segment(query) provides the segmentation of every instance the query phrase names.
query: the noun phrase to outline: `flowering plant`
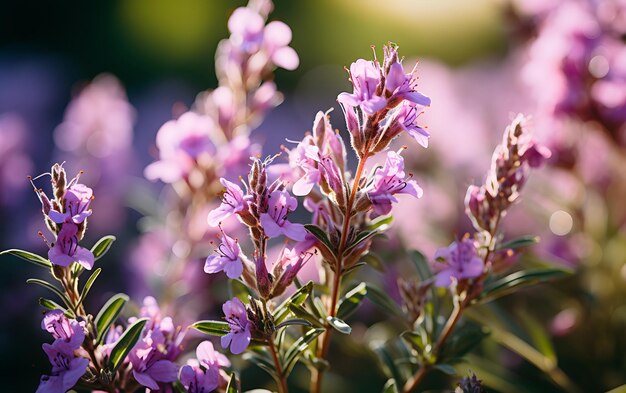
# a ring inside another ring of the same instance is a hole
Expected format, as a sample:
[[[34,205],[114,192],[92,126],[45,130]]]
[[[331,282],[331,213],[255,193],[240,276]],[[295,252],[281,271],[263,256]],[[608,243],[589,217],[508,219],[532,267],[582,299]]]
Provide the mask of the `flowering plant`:
[[[418,90],[417,65],[408,72],[395,44],[384,45],[382,61],[358,59],[348,69],[352,89],[337,96],[345,121],[345,133],[332,128],[329,112],[317,112],[310,130],[298,141],[287,141],[280,152],[264,152],[250,140],[250,132],[282,98],[271,78],[274,68],[295,69],[300,61],[290,46],[291,30],[281,21],[266,22],[272,4],[255,0],[234,11],[227,25],[232,36],[219,44],[216,62],[219,87],[199,96],[194,107],[164,124],[157,134],[158,159],[145,169],[146,178],[168,184],[176,194],[164,207],[172,210],[164,224],[177,251],[167,263],[177,266],[161,278],[163,286],[177,294],[158,300],[148,295],[133,313],[129,296],[116,293],[96,313],[86,309],[85,300],[102,269],[96,265],[117,238],[105,235],[90,250],[80,245],[92,216],[93,189],[81,183],[81,172],[69,181],[63,164],[54,164],[50,172],[52,199],[31,180],[42,206],[43,221],[54,237],[50,242],[41,234],[49,249],[46,257],[18,249],[3,251],[47,269],[50,278],[27,280],[51,291],[57,298],[39,300],[46,310],[41,326],[55,341],[42,345],[53,369],[42,377],[37,392],[64,392],[73,388],[113,392],[131,392],[139,389],[190,392],[241,391],[243,364],[252,364],[270,374],[279,393],[287,393],[294,379],[289,377],[300,363],[310,371],[310,392],[326,391],[325,377],[338,356],[331,356],[335,343],[356,331],[350,319],[362,313],[366,298],[389,314],[383,319],[395,321],[390,338],[370,342],[370,351],[378,356],[382,372],[388,377],[383,392],[416,391],[430,372],[458,373],[454,367],[492,331],[498,331],[497,318],[482,319],[483,305],[521,288],[570,274],[564,269],[543,266],[532,269],[516,269],[516,259],[539,239],[534,236],[510,239],[503,234],[501,223],[527,182],[531,168],[539,168],[551,155],[550,150],[532,137],[525,116],[517,115],[506,129],[501,142],[496,148],[484,184],[467,188],[465,210],[473,229],[428,258],[418,251],[408,253],[416,272],[395,278],[400,299],[395,299],[366,277],[375,268],[384,272],[389,265],[374,253],[393,224],[394,207],[407,198],[429,198],[405,166],[405,158],[420,154],[415,146],[396,146],[396,140],[405,136],[427,149],[430,135],[419,117],[432,101]],[[196,313],[183,311],[188,298],[206,293],[191,283],[178,287],[189,269],[212,276],[213,283],[228,279],[229,294],[221,293],[221,316],[206,320],[215,299],[207,298],[205,307]],[[481,391],[481,381],[474,375],[460,381],[457,391]],[[568,387],[568,379],[555,365],[547,375],[558,385]],[[192,262],[199,254],[206,258],[203,268]],[[206,335],[221,337],[212,343]],[[86,271],[93,272],[82,282]]]

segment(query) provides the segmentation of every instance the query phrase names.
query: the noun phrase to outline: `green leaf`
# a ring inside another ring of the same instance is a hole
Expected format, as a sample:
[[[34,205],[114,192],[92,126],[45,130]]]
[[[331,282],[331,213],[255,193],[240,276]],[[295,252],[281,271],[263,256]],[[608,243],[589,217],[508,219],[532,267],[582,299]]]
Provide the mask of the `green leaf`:
[[[369,300],[377,306],[385,311],[398,316],[402,316],[403,314],[401,309],[399,305],[394,302],[386,293],[375,287],[371,285],[368,285],[366,295]]]
[[[34,264],[48,269],[52,268],[52,265],[50,261],[40,256],[30,252],[22,250],[16,249],[11,249],[0,252],[0,255],[9,254],[7,255],[12,255]]]
[[[359,262],[347,268],[343,268],[342,271],[342,275],[344,275],[344,276],[353,271],[359,268],[367,265],[367,263],[363,261],[364,262]]]
[[[555,350],[550,337],[546,329],[542,326],[540,322],[530,315],[526,313],[519,313],[518,315],[521,322],[528,333],[536,349],[554,364],[557,365],[557,358]]]
[[[399,393],[397,385],[396,386],[396,381],[392,378],[393,379],[388,379],[383,388],[382,393]]]
[[[361,260],[378,271],[384,273],[385,271],[385,267],[383,262],[379,256],[371,252],[369,252],[369,253],[361,257]]]
[[[429,279],[433,276],[430,266],[427,259],[421,252],[415,250],[410,253],[410,259],[414,265],[419,276],[422,281],[425,281]]]
[[[32,278],[26,280],[27,283],[32,284],[36,284],[48,289],[52,292],[56,294],[65,304],[68,308],[73,309],[72,304],[68,297],[59,289],[50,283],[46,281],[39,279]]]
[[[321,328],[324,326],[320,321],[317,316],[314,315],[304,308],[303,306],[294,304],[290,304],[289,309],[293,312],[296,317],[301,318],[311,323],[311,324]]]
[[[232,280],[228,280],[229,290],[228,296],[231,298],[236,297],[243,301],[247,301],[248,297],[253,294],[251,288],[247,286],[247,285],[240,281],[235,279],[230,279]]]
[[[227,334],[230,330],[230,328],[227,322],[207,320],[202,320],[204,321],[199,321],[189,326],[195,329],[206,334],[217,336],[223,336]]]
[[[495,248],[498,250],[507,249],[516,249],[525,247],[529,247],[540,242],[540,237],[531,235],[522,236],[499,245]]]
[[[337,317],[344,319],[348,317],[353,313],[354,313],[367,293],[367,287],[366,283],[362,282],[356,286],[345,294],[339,301],[337,313]]]
[[[303,304],[309,296],[313,288],[313,282],[309,281],[306,285],[299,288],[288,298],[279,305],[274,311],[274,323],[280,323],[285,319],[289,313],[289,308],[290,304],[298,305],[299,306]]]
[[[97,334],[97,342],[100,343],[110,326],[114,322],[129,299],[127,295],[119,293],[110,298],[101,309],[94,320]]]
[[[572,274],[571,271],[557,268],[548,268],[544,269],[534,269],[515,272],[499,279],[493,281],[486,284],[479,301],[483,302],[492,300],[506,295],[518,289],[547,281],[566,277]]]
[[[336,255],[335,249],[327,235],[326,232],[317,226],[312,224],[304,224],[305,228],[313,235],[324,245],[331,254]]]
[[[438,364],[433,366],[434,369],[437,369],[448,375],[454,376],[455,374],[456,376],[456,370],[452,365],[446,364]]]
[[[394,216],[390,215],[385,217],[385,216],[377,218],[378,219],[373,220],[367,228],[367,230],[372,231],[379,229],[382,231],[383,230],[387,229],[387,228],[393,221],[393,217]]]
[[[456,328],[453,334],[443,347],[438,357],[437,361],[444,361],[453,362],[461,358],[474,349],[490,334],[490,331],[487,329],[472,323],[469,323]]]
[[[284,358],[284,372],[288,375],[293,367],[296,363],[299,356],[301,354],[308,348],[309,344],[319,336],[325,330],[320,328],[314,328],[307,331],[304,335],[294,342],[291,346],[287,351]]]
[[[238,385],[237,378],[234,372],[230,374],[230,378],[228,384],[226,388],[226,393],[238,393]]]
[[[336,317],[328,316],[326,319],[332,327],[336,329],[338,331],[343,334],[350,334],[351,332],[351,327],[341,319]]]
[[[290,319],[285,321],[275,326],[276,329],[289,326],[292,325],[297,325],[311,327],[313,324],[307,320],[303,319],[299,319],[298,318],[294,319]]]
[[[374,231],[364,231],[360,232],[344,251],[344,255],[348,255],[353,249],[363,242],[381,233],[381,232],[377,230],[372,230]]]
[[[91,248],[91,252],[93,253],[95,260],[98,260],[108,252],[112,244],[116,239],[116,237],[111,235],[107,235],[98,240],[95,245]]]
[[[91,275],[86,282],[81,292],[78,304],[79,305],[83,302],[89,292],[91,288],[91,287],[99,275],[102,269],[101,268],[97,268]]]
[[[43,298],[39,298],[38,303],[43,307],[49,310],[55,310],[57,309],[62,311],[67,315],[71,316],[72,318],[75,317],[75,316],[72,310],[69,310],[61,306],[55,302],[49,299]]]
[[[132,349],[140,337],[142,331],[149,318],[143,318],[136,321],[126,329],[113,348],[112,348],[108,364],[109,370],[114,375],[117,369],[122,363],[128,354]]]
[[[266,350],[258,348],[252,349],[244,352],[243,356],[245,360],[253,363],[260,368],[268,373],[271,377],[275,378],[276,376],[275,364],[274,364],[273,360],[267,352]]]

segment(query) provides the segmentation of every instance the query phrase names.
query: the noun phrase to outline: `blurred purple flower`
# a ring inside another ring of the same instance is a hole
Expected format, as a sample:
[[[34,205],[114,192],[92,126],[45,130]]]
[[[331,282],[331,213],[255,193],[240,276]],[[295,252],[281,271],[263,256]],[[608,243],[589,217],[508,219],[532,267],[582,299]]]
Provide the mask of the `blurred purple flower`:
[[[159,179],[167,183],[172,183],[187,176],[202,154],[215,154],[215,149],[211,137],[214,132],[215,125],[210,117],[197,114],[193,112],[186,112],[176,120],[167,121],[158,131],[156,141],[159,152],[159,160],[147,166],[144,172],[147,179],[154,180]]]
[[[465,238],[461,240],[454,242],[446,248],[441,248],[436,251],[435,255],[435,259],[440,260],[446,264],[446,268],[438,272],[435,277],[435,285],[439,287],[449,287],[453,282],[453,277],[456,282],[461,280],[478,277],[482,274],[484,266],[483,260],[477,254],[477,249],[475,240]]]
[[[33,169],[33,163],[26,151],[28,134],[26,126],[20,117],[10,113],[0,115],[0,186],[5,191],[0,198],[3,203],[14,204],[20,199],[15,197],[15,193],[19,191],[27,188],[27,184],[24,180],[27,174],[31,173]]]
[[[225,302],[222,308],[230,328],[230,332],[221,338],[221,344],[224,349],[230,346],[230,349],[233,354],[241,354],[247,347],[251,340],[251,324],[247,317],[247,312],[243,303],[238,298],[234,298]]]

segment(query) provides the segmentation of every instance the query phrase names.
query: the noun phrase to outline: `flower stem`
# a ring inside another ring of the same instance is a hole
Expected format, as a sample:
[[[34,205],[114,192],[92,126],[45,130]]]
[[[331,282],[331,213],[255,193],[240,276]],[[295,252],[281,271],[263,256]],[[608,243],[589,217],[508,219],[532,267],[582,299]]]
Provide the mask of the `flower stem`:
[[[343,264],[343,256],[346,246],[348,233],[353,212],[353,207],[356,197],[360,181],[364,171],[366,162],[369,155],[364,155],[359,161],[347,203],[338,251],[336,258],[335,271],[332,290],[330,307],[327,311],[328,315],[332,317],[336,316],[338,298],[340,293]],[[330,342],[331,333],[333,328],[327,323],[325,332],[322,336],[321,343],[317,351],[317,357],[324,359],[327,354]],[[321,389],[321,384],[324,372],[314,367],[311,377],[311,393],[319,393]]]
[[[268,340],[269,342],[269,346],[276,369],[276,380],[278,389],[278,393],[288,393],[288,388],[286,382],[286,376],[285,376],[280,363],[273,338],[271,335]]]

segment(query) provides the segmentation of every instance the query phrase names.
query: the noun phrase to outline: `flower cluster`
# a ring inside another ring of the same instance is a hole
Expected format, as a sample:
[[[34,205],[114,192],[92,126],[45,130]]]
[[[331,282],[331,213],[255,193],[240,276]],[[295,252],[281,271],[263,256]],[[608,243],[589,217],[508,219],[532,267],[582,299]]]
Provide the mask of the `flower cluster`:
[[[51,246],[47,256],[54,265],[62,267],[68,267],[72,262],[76,262],[86,269],[91,270],[94,263],[94,256],[90,251],[77,244],[83,238],[87,225],[87,219],[91,214],[90,204],[93,198],[93,194],[91,189],[82,184],[78,183],[80,174],[67,182],[66,172],[61,165],[55,163],[50,172],[54,198],[50,200],[41,189],[34,188],[42,204],[42,210],[47,226],[52,233],[56,235],[56,240]]]
[[[79,354],[79,350],[85,338],[84,323],[68,319],[61,310],[51,310],[45,314],[44,318],[41,325],[42,329],[50,333],[55,340],[52,344],[43,344],[43,348],[52,366],[52,371],[50,375],[43,375],[36,393],[51,393],[64,392],[72,388],[85,373],[90,362],[90,360]]]

